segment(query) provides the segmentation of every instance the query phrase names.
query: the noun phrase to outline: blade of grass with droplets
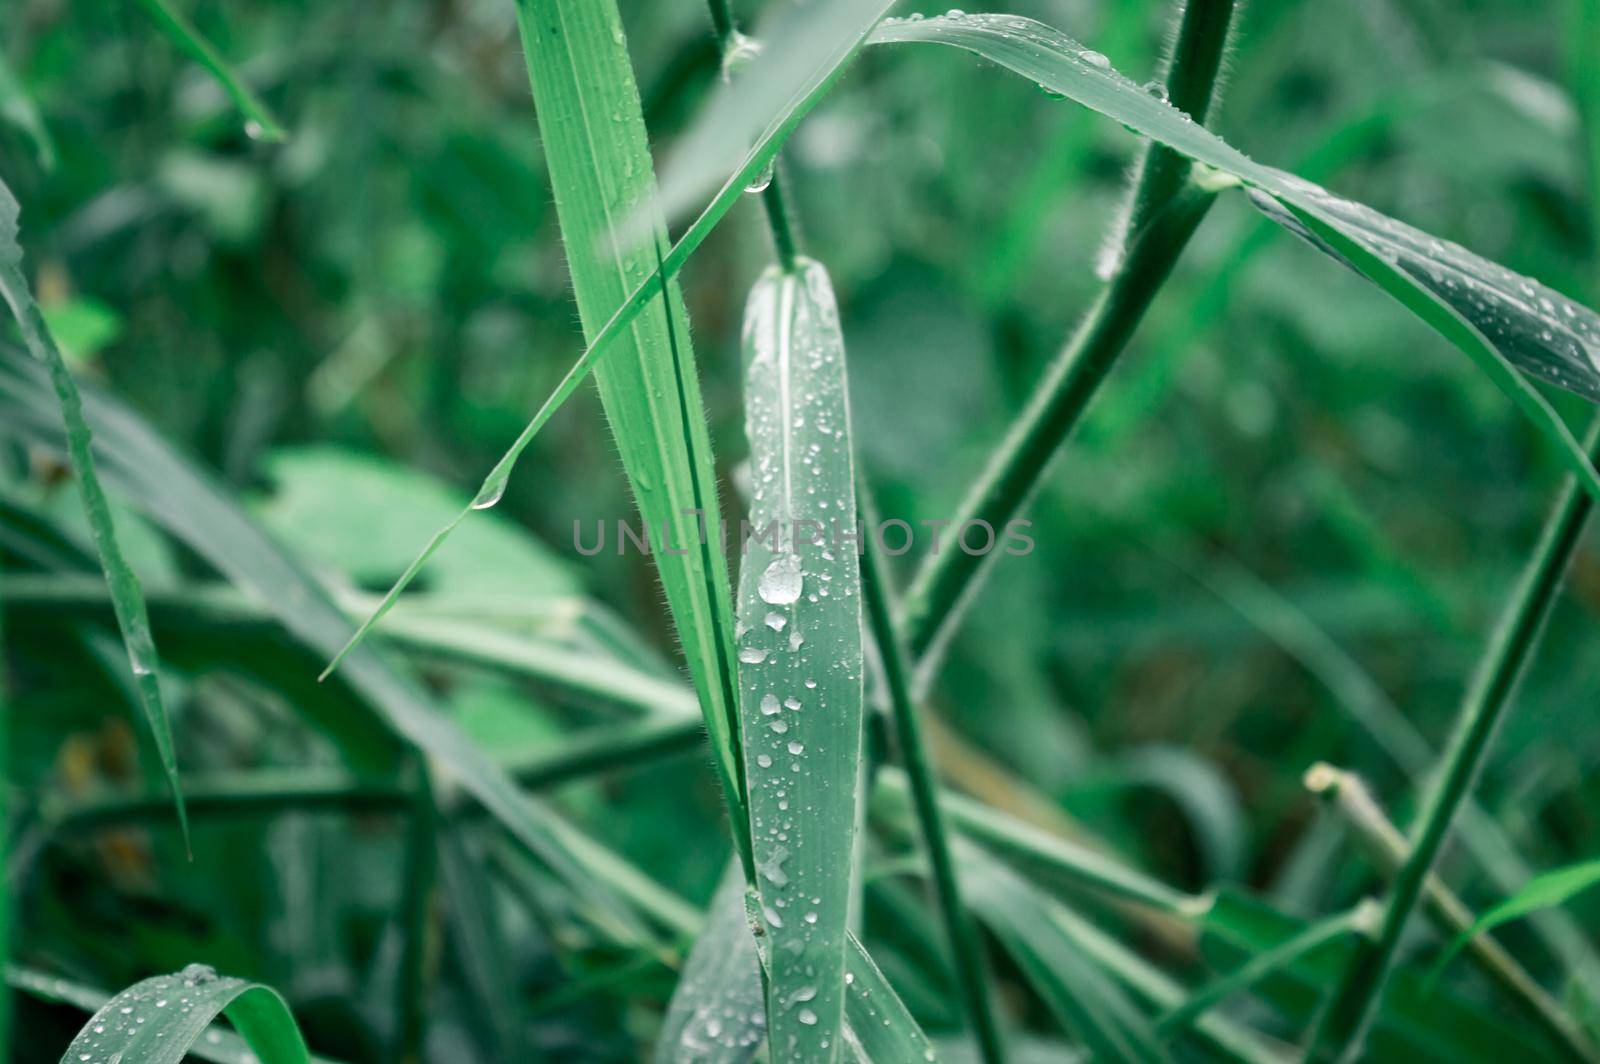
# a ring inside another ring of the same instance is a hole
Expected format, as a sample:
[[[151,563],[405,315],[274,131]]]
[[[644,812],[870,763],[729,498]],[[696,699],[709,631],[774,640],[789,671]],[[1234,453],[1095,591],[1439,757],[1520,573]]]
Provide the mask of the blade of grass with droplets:
[[[36,970],[12,965],[5,969],[5,982],[12,988],[40,1001],[55,1005],[64,1005],[92,1014],[100,1010],[113,996],[99,990],[66,980],[49,976]],[[189,1048],[188,1053],[192,1058],[220,1064],[261,1064],[259,1059],[246,1041],[232,1030],[214,1022]],[[332,1058],[311,1054],[309,1058],[311,1064],[339,1064]]]
[[[837,1056],[842,1015],[844,954],[857,809],[862,721],[862,623],[855,495],[844,349],[831,282],[821,264],[801,258],[793,270],[770,267],[751,290],[744,322],[745,403],[753,485],[749,522],[755,533],[741,551],[738,610],[739,678],[746,778],[760,907],[769,950],[768,1028],[773,1060],[826,1060]]]
[[[264,604],[292,637],[313,653],[328,655],[344,641],[351,625],[337,604],[288,552],[237,505],[230,492],[165,444],[139,417],[115,401],[92,393],[85,395],[85,417],[94,430],[95,455],[101,475],[128,500],[235,584]],[[427,753],[435,768],[480,803],[517,841],[606,919],[636,926],[637,918],[606,882],[596,880],[582,854],[583,840],[547,805],[524,792],[394,661],[373,648],[360,647],[346,661],[342,678],[388,730]],[[56,449],[63,446],[59,421],[44,412],[49,390],[41,372],[11,346],[0,344],[0,433]]]
[[[516,462],[540,430],[633,324],[645,306],[658,298],[663,281],[672,279],[743,195],[745,189],[764,172],[801,119],[833,86],[862,44],[869,29],[896,0],[873,0],[862,6],[854,0],[834,0],[827,9],[831,18],[822,21],[820,11],[806,10],[806,16],[820,24],[834,25],[842,35],[819,55],[813,55],[798,84],[785,84],[781,109],[763,126],[756,140],[708,204],[598,330],[594,330],[585,349],[483,481],[472,504],[436,533],[335,657],[323,674],[328,676],[391,608],[429,559],[472,510],[491,507],[500,499]],[[693,194],[702,184],[694,172],[679,178],[669,172],[663,186],[663,201]],[[696,126],[732,133],[744,127],[724,114],[714,122],[703,117]],[[621,232],[603,235],[602,240],[621,239],[641,228],[638,214],[623,220]],[[757,83],[766,78],[766,60],[753,63],[739,84]],[[638,209],[653,220],[643,230],[659,223],[653,200]],[[736,159],[744,140],[735,138],[732,154]]]
[[[280,141],[287,136],[283,126],[231,66],[201,34],[187,17],[173,8],[166,0],[138,0],[150,17],[174,43],[211,74],[244,118],[246,132],[253,140]]]
[[[749,843],[739,739],[732,608],[712,452],[681,293],[666,279],[663,258],[665,223],[654,209],[656,186],[639,97],[616,4],[589,0],[520,1],[518,17],[574,292],[586,335],[592,342],[618,307],[626,304],[635,278],[658,277],[649,308],[635,319],[611,356],[594,364],[595,382],[644,524],[661,532],[653,556],[701,705],[741,854],[748,856]],[[617,234],[623,221],[639,216],[649,220],[648,240],[636,246],[623,246]]]
[[[164,774],[170,784],[186,850],[189,845],[189,829],[179,780],[170,722],[159,684],[160,665],[139,580],[123,555],[106,496],[96,470],[92,434],[85,416],[80,391],[35,302],[25,276],[19,236],[19,206],[6,185],[0,181],[0,291],[18,323],[28,351],[47,369],[64,429],[66,449],[94,543],[111,596],[118,627],[128,655],[137,700],[149,726]]]
[[[1379,286],[1469,356],[1557,447],[1559,454],[1592,495],[1600,497],[1600,479],[1575,437],[1526,377],[1547,381],[1593,400],[1600,399],[1600,316],[1545,286],[1286,173],[1256,162],[1111,68],[1104,58],[1040,22],[1009,15],[958,15],[931,19],[886,21],[872,34],[871,43],[936,43],[972,52],[1119,122],[1131,130],[1160,143],[1252,189],[1254,202],[1276,221],[1306,235]]]
[[[61,1059],[64,1064],[98,1060],[126,1060],[149,1064],[179,1064],[219,1014],[225,1015],[262,1064],[309,1064],[307,1047],[283,998],[269,986],[221,976],[205,965],[192,965],[180,972],[146,979],[121,992],[99,1009],[74,1039]]]

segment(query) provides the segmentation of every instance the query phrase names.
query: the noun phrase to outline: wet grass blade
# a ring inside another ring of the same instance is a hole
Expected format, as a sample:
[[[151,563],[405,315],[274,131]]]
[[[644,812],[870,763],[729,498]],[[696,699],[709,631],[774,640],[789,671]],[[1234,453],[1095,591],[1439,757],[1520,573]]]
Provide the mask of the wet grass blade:
[[[1557,447],[1564,462],[1590,493],[1600,498],[1600,479],[1575,437],[1526,377],[1545,381],[1600,401],[1600,315],[1545,286],[1282,171],[1254,162],[1178,110],[1111,69],[1105,58],[1035,20],[1005,15],[957,15],[916,21],[888,20],[872,34],[872,43],[920,42],[941,44],[972,52],[1122,123],[1126,127],[1218,172],[1201,176],[1201,184],[1216,190],[1238,182],[1252,191],[1252,200],[1276,221],[1309,238],[1387,292],[1470,357]]]
[[[150,17],[175,44],[208,71],[228,96],[245,120],[245,132],[253,139],[268,141],[281,141],[287,136],[283,126],[230,65],[200,33],[187,17],[172,7],[167,0],[138,0]]]
[[[283,998],[269,986],[219,975],[206,965],[192,965],[180,972],[147,979],[119,993],[94,1014],[62,1056],[63,1064],[99,1060],[124,1060],[150,1064],[179,1064],[217,1016],[224,1014],[261,1064],[309,1064],[307,1047]]]
[[[664,264],[665,225],[657,209],[654,173],[638,92],[615,3],[520,0],[518,16],[573,286],[586,337],[595,342],[608,320],[626,303],[636,279],[658,278],[647,311],[634,320],[610,357],[594,365],[596,384],[642,518],[647,527],[660,532],[653,556],[707,724],[713,757],[726,793],[741,853],[749,854],[733,654],[733,617],[713,459],[681,292],[666,279]],[[624,219],[646,218],[647,239],[625,245],[617,233]]]
[[[137,700],[149,726],[164,774],[170,784],[186,850],[189,846],[189,828],[179,780],[170,722],[159,684],[160,665],[139,580],[122,553],[106,496],[96,470],[92,437],[79,389],[35,302],[25,276],[19,236],[19,208],[9,189],[0,181],[0,291],[16,319],[29,352],[47,369],[65,431],[66,449],[95,546],[111,596],[117,622],[128,656]]]
[[[855,496],[844,348],[831,284],[821,264],[801,258],[793,271],[772,267],[756,282],[747,304],[744,325],[745,402],[753,485],[749,522],[754,534],[742,551],[738,610],[741,713],[752,842],[768,956],[768,1028],[773,1060],[824,1060],[837,1056],[842,1015],[845,942],[857,809],[863,701],[862,624]]]

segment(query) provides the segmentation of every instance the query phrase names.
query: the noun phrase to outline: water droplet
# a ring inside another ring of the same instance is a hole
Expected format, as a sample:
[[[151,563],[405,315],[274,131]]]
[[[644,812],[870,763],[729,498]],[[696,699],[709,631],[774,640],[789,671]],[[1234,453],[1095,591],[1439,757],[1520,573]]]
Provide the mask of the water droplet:
[[[799,1021],[806,1026],[814,1025],[819,1021],[816,1013],[809,1009],[802,1009],[798,1015]]]
[[[786,619],[782,615],[775,612],[769,612],[765,618],[766,625],[774,631],[781,632],[787,623]]]
[[[471,503],[471,508],[475,510],[483,510],[491,508],[498,504],[504,495],[508,478],[504,475],[491,475],[490,479],[486,480]]]
[[[748,193],[757,194],[765,191],[770,185],[773,179],[775,167],[776,156],[774,156],[754,176],[744,189]]]
[[[799,598],[803,584],[800,557],[795,554],[783,554],[773,559],[761,576],[758,585],[759,597],[768,604],[785,605],[793,603]]]
[[[760,710],[762,714],[770,716],[779,713],[781,707],[776,695],[769,693],[764,695],[760,703]]]
[[[751,664],[758,664],[764,662],[767,656],[767,652],[759,648],[751,647],[743,647],[739,652],[739,660],[744,663]]]
[[[804,745],[797,741],[792,741],[786,746],[791,755],[798,756],[804,752]]]

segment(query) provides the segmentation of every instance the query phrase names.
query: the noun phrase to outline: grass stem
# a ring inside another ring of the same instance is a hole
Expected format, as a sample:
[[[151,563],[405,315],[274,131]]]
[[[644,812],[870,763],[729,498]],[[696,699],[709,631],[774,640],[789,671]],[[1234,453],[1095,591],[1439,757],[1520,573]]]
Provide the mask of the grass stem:
[[[967,495],[953,524],[957,528],[977,519],[1001,529],[1027,505],[1048,468],[1112,369],[1208,208],[1214,195],[1186,188],[1189,164],[1162,147],[1147,153],[1134,184],[1130,221],[1118,266],[1081,324],[1048,370],[1019,419]],[[906,641],[922,673],[937,661],[928,654],[943,644],[966,599],[974,592],[986,560],[956,550],[930,555],[915,578],[904,603]],[[1211,111],[1235,0],[1191,0],[1184,8],[1166,81],[1168,100],[1200,121]]]
[[[872,537],[866,536],[861,556],[862,590],[870,627],[876,639],[891,707],[894,729],[924,846],[932,870],[936,899],[954,962],[954,975],[983,1060],[995,1064],[1004,1059],[1004,1046],[988,989],[987,966],[975,922],[963,903],[938,794],[938,784],[913,700],[906,652],[894,624],[886,574]],[[876,527],[871,506],[862,491],[861,512],[866,515],[868,527]]]
[[[1384,876],[1392,879],[1405,863],[1410,849],[1401,831],[1388,819],[1360,777],[1321,762],[1305,774],[1306,788],[1330,805],[1352,833],[1358,845]],[[1504,948],[1485,932],[1471,937],[1463,948],[1478,968],[1524,1008],[1549,1034],[1583,1060],[1596,1060],[1596,1051],[1588,1037],[1573,1023],[1562,1008]],[[1474,926],[1477,917],[1439,877],[1431,871],[1423,880],[1421,900],[1424,913],[1441,933],[1454,938]]]

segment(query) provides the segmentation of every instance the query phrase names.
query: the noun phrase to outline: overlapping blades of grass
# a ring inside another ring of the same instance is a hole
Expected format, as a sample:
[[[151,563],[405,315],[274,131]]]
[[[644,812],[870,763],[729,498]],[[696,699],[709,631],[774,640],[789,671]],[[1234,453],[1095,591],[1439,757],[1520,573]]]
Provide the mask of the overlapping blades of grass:
[[[0,291],[16,319],[29,352],[47,368],[65,432],[65,447],[112,600],[117,621],[128,656],[137,699],[150,728],[162,769],[170,785],[187,849],[189,829],[181,792],[169,720],[159,681],[160,665],[139,580],[122,553],[106,496],[96,470],[92,437],[79,389],[33,298],[23,268],[23,253],[18,239],[20,210],[8,187],[0,181]]]
[[[1111,68],[1105,58],[1040,22],[1009,15],[951,15],[933,19],[887,21],[873,33],[872,43],[920,42],[942,44],[973,52],[1106,116],[1244,185],[1270,217],[1309,238],[1385,290],[1467,354],[1559,448],[1564,460],[1592,494],[1600,497],[1600,479],[1575,437],[1526,377],[1548,381],[1593,400],[1600,399],[1600,316],[1544,286],[1287,173],[1259,164]]]
[[[86,420],[94,429],[95,454],[101,475],[132,503],[240,588],[256,597],[300,644],[319,654],[331,654],[344,640],[351,626],[337,604],[278,543],[240,509],[228,491],[161,441],[141,419],[114,401],[91,394],[85,397]],[[599,912],[631,925],[637,920],[590,872],[574,830],[541,802],[525,793],[387,657],[366,646],[348,656],[343,679],[393,732],[426,753],[434,765],[481,804],[518,841]],[[51,447],[62,447],[61,426],[47,414],[48,392],[40,373],[10,345],[0,345],[0,433]]]
[[[62,1056],[63,1064],[90,1060],[138,1061],[142,1064],[178,1064],[219,1014],[225,1014],[261,1064],[308,1064],[307,1047],[283,998],[266,985],[220,976],[209,966],[194,964],[177,973],[145,979],[112,998],[93,1015]]]
[[[744,325],[745,400],[753,484],[750,523],[755,533],[743,549],[739,589],[739,674],[746,780],[764,935],[768,944],[768,1026],[774,1060],[822,1060],[837,1056],[842,1015],[843,965],[857,809],[863,697],[861,604],[854,481],[844,349],[833,291],[822,265],[802,258],[792,270],[770,267],[750,292]]]
[[[594,378],[645,526],[661,531],[654,558],[706,720],[713,754],[729,803],[742,852],[748,850],[733,654],[734,624],[712,453],[680,291],[661,275],[649,308],[630,325],[611,357],[595,364]],[[594,340],[609,317],[626,303],[632,285],[661,268],[666,226],[658,213],[650,218],[657,191],[640,102],[616,5],[588,0],[521,0],[518,15],[576,300],[587,338]],[[618,233],[625,219],[650,217],[646,241],[625,246]]]
[[[813,41],[810,33],[777,38],[739,82],[742,89],[767,82],[769,67],[776,64],[790,76],[773,90],[784,101],[771,122],[756,127],[762,131],[742,156],[744,124],[731,121],[720,127],[736,140],[731,156],[742,159],[712,199],[681,236],[638,281],[628,276],[627,296],[598,330],[586,324],[587,347],[482,482],[473,503],[437,532],[327,668],[330,673],[394,603],[424,565],[473,509],[490,508],[500,499],[515,464],[536,435],[633,324],[643,308],[659,297],[663,283],[671,279],[740,199],[746,187],[769,167],[787,136],[844,71],[846,60],[858,51],[871,27],[896,0],[834,0],[804,13],[807,25],[829,27],[834,35],[821,51],[804,53],[805,62],[788,63],[782,59],[795,44]],[[623,220],[622,230],[601,234],[604,246],[620,254],[623,245],[644,247],[652,255],[656,244],[640,234],[661,236],[659,200],[649,196],[636,202],[637,213]],[[694,173],[671,187],[681,190],[698,188]],[[769,92],[750,93],[748,99],[763,101]]]

